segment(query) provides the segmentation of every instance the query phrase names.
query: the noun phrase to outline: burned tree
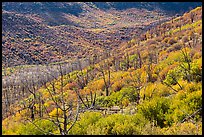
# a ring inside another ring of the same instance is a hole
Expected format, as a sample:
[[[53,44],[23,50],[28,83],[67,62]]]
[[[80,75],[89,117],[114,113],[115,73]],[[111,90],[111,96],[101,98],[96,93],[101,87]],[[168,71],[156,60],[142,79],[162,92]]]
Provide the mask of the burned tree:
[[[109,94],[110,80],[110,72],[111,74],[110,69],[110,64],[109,60],[105,61],[104,59],[104,62],[100,64],[98,68],[97,69],[102,75],[103,80],[104,82],[105,88],[106,96],[109,96],[110,92]],[[107,73],[108,76],[106,76]]]
[[[142,59],[140,53],[139,49],[138,51],[137,49],[137,55],[138,57],[137,61],[138,59],[139,68],[143,67],[142,66]]]
[[[80,107],[80,103],[78,98],[76,95],[76,98],[72,99],[70,99],[66,90],[64,90],[64,87],[66,83],[63,70],[61,64],[56,67],[57,71],[54,71],[58,73],[51,73],[47,74],[47,79],[52,79],[52,81],[48,83],[44,82],[42,84],[44,85],[45,91],[47,91],[49,96],[50,97],[46,98],[42,95],[44,94],[38,94],[41,95],[41,102],[37,102],[40,103],[42,102],[42,108],[44,115],[39,116],[36,120],[45,119],[50,121],[53,122],[58,129],[61,135],[67,135],[70,133],[69,132],[77,120],[78,118]],[[48,107],[43,103],[47,100],[51,100],[49,101],[53,102],[53,105]],[[30,121],[29,117],[27,120],[32,123],[38,128],[34,121],[31,119]],[[53,108],[54,114],[51,114],[50,107]],[[33,107],[34,101],[33,102],[32,100],[33,104],[30,104],[29,107],[31,109]],[[43,132],[43,129],[39,129],[42,131]],[[44,132],[44,133],[48,134],[48,133]],[[49,134],[53,134],[54,133],[50,133]]]

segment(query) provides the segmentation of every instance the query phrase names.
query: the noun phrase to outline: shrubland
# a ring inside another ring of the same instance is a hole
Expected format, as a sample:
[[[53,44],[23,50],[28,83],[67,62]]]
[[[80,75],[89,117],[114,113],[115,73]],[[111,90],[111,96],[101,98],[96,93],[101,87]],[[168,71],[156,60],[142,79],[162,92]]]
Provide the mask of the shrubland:
[[[4,119],[2,125],[3,127],[2,134],[26,134],[30,135],[51,134],[96,135],[168,135],[187,134],[202,135],[202,55],[201,51],[202,47],[202,32],[201,28],[202,24],[201,14],[202,8],[199,7],[182,16],[160,25],[144,34],[145,38],[142,40],[138,38],[125,43],[130,45],[125,54],[122,51],[123,47],[119,47],[123,56],[117,58],[110,55],[105,59],[97,63],[83,69],[71,72],[65,75],[61,75],[57,78],[50,82],[46,83],[38,89],[38,94],[31,95],[30,98],[25,98],[22,102],[26,107],[34,103],[35,109],[28,107],[17,113]],[[35,116],[32,120],[31,116]],[[77,119],[75,120],[75,114]]]

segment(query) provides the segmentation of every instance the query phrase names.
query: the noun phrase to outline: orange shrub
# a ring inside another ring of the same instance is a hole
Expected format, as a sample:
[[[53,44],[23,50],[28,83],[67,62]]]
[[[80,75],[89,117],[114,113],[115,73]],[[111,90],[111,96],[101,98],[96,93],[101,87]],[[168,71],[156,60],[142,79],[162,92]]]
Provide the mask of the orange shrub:
[[[122,81],[121,80],[119,81],[114,82],[113,86],[112,84],[112,89],[114,92],[119,91],[121,90],[124,85]]]
[[[72,83],[68,83],[65,87],[65,89],[73,90],[73,89],[77,87],[77,83],[75,82],[70,82]]]

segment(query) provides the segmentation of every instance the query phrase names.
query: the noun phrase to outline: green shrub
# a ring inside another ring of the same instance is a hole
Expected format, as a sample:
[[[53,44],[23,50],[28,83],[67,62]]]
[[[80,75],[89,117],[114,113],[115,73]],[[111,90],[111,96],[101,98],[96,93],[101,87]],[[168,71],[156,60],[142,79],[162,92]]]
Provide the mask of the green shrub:
[[[200,90],[193,92],[187,95],[185,100],[184,100],[187,107],[188,105],[190,112],[188,113],[192,114],[192,113],[200,108],[202,108],[202,91]],[[200,115],[202,114],[200,113],[199,113]]]
[[[202,84],[200,83],[192,82],[190,83],[186,83],[185,87],[184,85],[184,90],[188,93],[193,93],[191,92],[197,91],[202,89]]]
[[[124,96],[122,97],[126,97],[130,102],[133,102],[137,101],[138,93],[136,89],[135,88],[130,86],[131,87],[125,87],[120,90],[120,93]]]
[[[156,97],[148,101],[145,100],[143,103],[138,106],[138,113],[140,113],[147,119],[151,122],[155,121],[156,122],[155,124],[161,127],[167,126],[165,124],[166,119],[165,121],[165,116],[167,113],[170,106],[170,99],[162,97],[163,98]]]
[[[79,135],[86,135],[88,130],[89,126],[91,126],[95,123],[101,118],[102,118],[102,114],[99,112],[87,112],[83,113],[80,117],[79,121],[77,121],[73,128],[70,130],[70,134]]]
[[[169,111],[168,109],[168,114],[166,116],[166,121],[168,125],[172,125],[174,123],[180,122],[190,115],[191,115],[195,112],[200,108],[202,107],[202,94],[201,90],[192,92],[193,93],[188,93],[181,90],[182,91],[179,91],[175,97],[175,98],[172,99],[172,103],[171,103]],[[201,117],[202,111],[201,111],[194,116],[194,120],[198,120]]]
[[[181,73],[179,67],[174,68],[173,70],[169,70],[167,74],[166,79],[163,81],[170,85],[174,85],[177,84],[178,80],[181,79]]]
[[[51,121],[47,120],[35,120],[35,122],[34,120],[35,126],[34,124],[30,123],[28,123],[25,125],[22,124],[21,127],[20,125],[16,133],[20,135],[45,135],[49,133],[47,132],[51,132],[51,133],[57,129],[57,128]],[[42,132],[39,128],[41,128],[44,132]],[[38,129],[35,125],[36,125],[39,127]]]
[[[126,135],[141,134],[141,131],[143,127],[147,122],[147,121],[143,116],[139,114],[133,115],[132,115],[113,114],[106,117],[102,118],[93,125],[89,127],[88,132],[88,134],[97,135]]]
[[[191,75],[194,81],[198,82],[202,81],[202,67],[198,67],[200,66],[196,63],[191,63]]]
[[[121,105],[123,106],[125,101],[131,102],[135,102],[137,99],[137,92],[134,87],[123,87],[120,91],[116,92],[112,92],[110,96],[101,96],[96,99],[98,100],[96,100],[98,105],[101,106],[110,107],[116,105]]]

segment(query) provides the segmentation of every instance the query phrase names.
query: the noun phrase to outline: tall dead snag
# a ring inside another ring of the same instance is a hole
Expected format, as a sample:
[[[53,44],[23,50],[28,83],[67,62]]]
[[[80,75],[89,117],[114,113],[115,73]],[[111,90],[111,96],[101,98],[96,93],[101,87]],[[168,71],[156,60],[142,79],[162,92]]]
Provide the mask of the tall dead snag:
[[[78,89],[74,89],[74,90],[82,104],[83,104],[85,109],[82,110],[84,111],[90,109],[94,109],[96,100],[96,92],[91,91],[89,92],[83,93],[79,92],[82,91]]]
[[[120,63],[119,58],[115,53],[113,56],[113,60],[114,70],[116,71],[120,70]]]
[[[91,67],[89,68],[87,68],[85,73],[84,71],[83,73],[82,67],[83,63],[82,65],[83,62],[80,62],[79,59],[77,64],[79,65],[79,69],[80,71],[76,73],[77,81],[77,83],[80,88],[81,89],[82,89],[87,85],[89,80],[92,80],[89,78],[93,78],[94,77],[89,77],[89,73],[92,68],[94,68],[94,65],[91,65],[90,62],[88,62],[89,64],[87,65]]]
[[[76,95],[71,98],[71,93],[67,93],[69,92],[65,90],[64,87],[66,84],[66,83],[63,71],[61,64],[59,64],[56,68],[58,74],[49,73],[48,75],[51,76],[52,81],[48,83],[43,82],[45,90],[46,91],[49,93],[49,97],[43,97],[42,95],[41,101],[42,99],[44,103],[46,99],[52,102],[53,102],[51,106],[47,106],[42,103],[43,110],[46,115],[44,115],[41,117],[38,118],[41,119],[45,119],[50,121],[54,123],[58,129],[61,135],[67,135],[70,133],[69,132],[76,122],[77,121],[80,109],[80,101],[78,97]],[[51,112],[50,110],[50,107],[53,108]],[[60,76],[57,79],[56,75]],[[33,120],[32,122],[31,120],[30,122],[34,124]],[[40,130],[43,131],[43,129]],[[51,134],[53,133],[48,133]]]
[[[77,73],[76,74],[77,79],[77,83],[80,88],[80,89],[84,89],[84,88],[88,83],[89,76],[88,72],[89,74],[88,69],[85,75],[82,71],[81,71]]]
[[[99,66],[97,69],[102,75],[102,76],[104,83],[105,88],[106,96],[109,96],[109,92],[110,82],[110,72],[111,74],[110,69],[110,63],[107,59],[107,61],[103,60],[105,61],[101,64]],[[106,75],[106,71],[107,73],[107,78]]]
[[[75,96],[70,93],[64,89],[64,87],[67,83],[66,79],[64,75],[65,74],[64,69],[61,65],[56,65],[52,67],[53,68],[47,66],[47,71],[45,71],[44,80],[41,80],[40,83],[45,88],[42,92],[37,90],[37,86],[39,81],[38,79],[38,75],[31,73],[30,77],[32,77],[31,79],[27,77],[21,80],[27,91],[28,90],[31,94],[31,95],[26,102],[23,102],[24,108],[29,110],[30,114],[30,117],[26,117],[24,116],[28,122],[32,123],[35,127],[43,133],[46,134],[52,135],[55,133],[47,132],[35,124],[39,120],[48,120],[52,122],[58,129],[60,134],[63,135],[68,135],[70,131],[76,122],[77,121],[80,109],[80,101],[76,95]],[[37,110],[36,106],[40,106],[38,110]],[[44,102],[49,102],[50,104],[49,105]],[[36,112],[39,112],[39,115],[36,115]],[[46,82],[49,81],[51,82]]]
[[[8,113],[10,109],[9,109],[11,104],[10,99],[11,99],[10,96],[11,92],[10,87],[10,83],[9,79],[4,79],[3,82],[3,90],[2,94],[3,92],[2,96],[2,100],[4,100],[4,104],[2,104],[3,106],[1,107],[3,107],[2,111],[4,112],[4,109],[5,111],[6,117],[8,117]],[[5,109],[4,108],[5,106]]]
[[[44,83],[46,84],[44,86],[49,93],[50,97],[50,100],[53,101],[54,105],[54,109],[56,110],[56,114],[54,116],[50,114],[50,113],[48,108],[44,106],[44,109],[47,114],[47,117],[43,117],[53,122],[59,130],[61,135],[67,135],[70,133],[69,132],[76,122],[78,118],[79,112],[84,111],[87,109],[90,109],[94,107],[96,98],[96,94],[91,91],[89,92],[91,93],[84,94],[80,92],[86,85],[90,79],[89,74],[89,70],[87,70],[87,74],[83,74],[82,70],[79,71],[78,76],[77,78],[79,83],[77,85],[73,90],[74,92],[72,93],[68,93],[64,87],[67,83],[69,81],[64,75],[63,69],[61,65],[62,64],[59,64],[56,69],[57,69],[58,74],[52,75],[52,73],[50,73],[51,77],[53,77],[54,81],[49,82],[49,84]],[[59,75],[59,78],[56,78],[55,75]],[[85,108],[81,106],[81,104],[85,106]],[[82,87],[78,86],[82,84]],[[76,94],[73,93],[75,92]]]
[[[146,71],[147,73],[147,82],[152,82],[152,70],[153,58],[153,54],[152,53],[148,53],[148,57],[147,62],[147,64],[148,62]]]
[[[29,75],[28,73],[26,78],[25,75],[23,79],[21,79],[21,82],[29,93],[31,94],[31,97],[28,103],[29,104],[25,104],[28,105],[24,107],[27,107],[30,111],[30,117],[32,120],[33,122],[35,119],[35,113],[36,109],[35,105],[37,102],[37,92],[36,79],[35,74],[33,72],[29,72]]]
[[[83,89],[87,86],[88,82],[94,79],[96,74],[95,65],[93,64],[89,61],[88,64],[89,62],[88,66],[90,67],[85,68],[87,69],[83,71],[81,66],[80,70],[76,73],[76,87],[74,89],[75,92],[82,104],[84,105],[85,109],[87,109],[94,108],[96,97],[96,93],[92,91],[91,91],[84,93],[85,89]],[[79,61],[78,64],[80,63]]]
[[[141,78],[141,73],[135,73],[135,74],[133,77],[132,72],[129,73],[133,83],[132,85],[135,89],[137,91],[134,91],[138,93],[137,94],[136,103],[139,104],[140,100],[140,92],[143,87],[144,87],[144,83],[142,83]],[[143,100],[145,98],[145,94],[144,96]]]
[[[193,33],[194,34],[192,39],[193,39],[192,47],[194,48],[194,46],[195,48],[198,43],[198,38],[197,34]]]
[[[130,67],[130,60],[128,52],[125,56],[125,68],[127,71]]]
[[[137,68],[137,58],[133,58],[132,62],[133,64],[134,70],[138,69]]]
[[[137,50],[137,54],[138,58],[139,68],[143,67],[142,66],[142,60],[141,55],[139,50]]]

